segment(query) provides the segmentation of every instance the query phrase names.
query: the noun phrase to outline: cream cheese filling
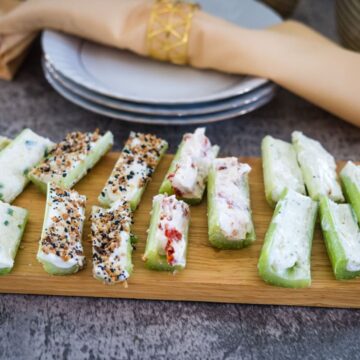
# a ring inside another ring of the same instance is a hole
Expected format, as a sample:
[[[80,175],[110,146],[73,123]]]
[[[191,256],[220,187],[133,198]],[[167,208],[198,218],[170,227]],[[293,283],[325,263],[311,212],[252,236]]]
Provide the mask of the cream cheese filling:
[[[121,192],[121,196],[120,198],[124,201],[131,201],[134,197],[141,186],[140,185],[143,179],[148,177],[148,166],[144,163],[138,163],[138,157],[134,155],[134,161],[130,164],[126,166],[126,172],[124,175],[128,177],[126,185]],[[112,192],[110,185],[109,187],[106,187],[107,195],[111,202],[115,202],[115,201],[119,200],[119,192]],[[138,140],[137,138],[133,140]]]
[[[205,135],[205,128],[197,128],[193,134],[185,134],[183,140],[180,157],[177,162],[174,172],[169,178],[169,180],[174,188],[178,190],[184,197],[196,197],[201,196],[208,174],[211,165],[216,156],[213,148],[209,140]]]
[[[50,201],[48,204],[47,216],[43,235],[48,232],[51,227],[55,228],[56,236],[63,236],[68,244],[70,252],[74,248],[78,248],[83,253],[81,238],[85,216],[85,208],[81,206],[76,207],[74,211],[79,213],[78,214],[74,213],[73,216],[77,215],[79,216],[78,223],[79,223],[78,230],[78,238],[74,238],[74,234],[68,229],[71,227],[76,227],[76,225],[72,223],[68,224],[64,219],[63,216],[68,213],[68,201],[71,200],[76,201],[84,197],[73,191],[67,191],[69,195],[69,200],[65,198],[63,202],[53,201],[58,197],[56,189],[50,189]],[[81,255],[74,254],[73,257],[69,257],[66,261],[59,256],[51,252],[46,253],[40,248],[37,258],[50,263],[56,267],[65,269],[70,268],[75,265],[79,265],[81,267],[84,265],[85,257]],[[54,223],[55,218],[60,220]]]
[[[333,202],[329,202],[330,209],[334,223],[335,229],[345,253],[345,255],[348,261],[346,267],[348,271],[360,271],[360,231],[354,216],[351,206],[347,204],[337,204]]]
[[[251,169],[250,165],[241,163],[234,156],[229,158],[219,158],[214,160],[215,176],[215,202],[220,228],[227,238],[233,240],[241,240],[246,239],[248,233],[252,232],[252,223],[250,207],[250,201],[247,188],[247,176]]]
[[[309,198],[290,190],[285,199],[281,200],[281,210],[271,222],[277,226],[273,234],[269,259],[270,266],[277,272],[281,274],[285,274],[290,270],[296,267],[297,273],[300,278],[306,277],[310,275],[310,270],[308,257],[310,252],[310,243],[308,237],[308,229],[312,221],[313,210],[314,202]]]
[[[296,143],[298,160],[302,168],[307,169],[311,174],[312,178],[311,180],[315,185],[318,195],[325,195],[334,200],[343,200],[341,188],[337,180],[336,169],[336,163],[333,156],[326,151],[319,142],[305,136],[300,132],[295,131],[292,135],[294,143]]]
[[[9,202],[13,200],[22,190],[27,183],[28,182],[26,174],[32,168],[43,158],[45,153],[53,144],[50,140],[42,137],[28,129],[23,131],[19,138],[12,142],[12,144],[0,152],[0,166],[1,170],[0,175],[0,196],[4,201]]]
[[[154,202],[160,202],[159,222],[157,227],[155,236],[158,242],[158,251],[160,255],[167,255],[167,246],[171,246],[173,249],[173,259],[171,265],[175,265],[186,266],[186,234],[189,221],[189,208],[187,204],[176,199],[175,195],[170,196],[160,195],[154,196]]]
[[[283,192],[286,188],[291,189],[300,193],[304,193],[305,191],[304,184],[301,171],[298,164],[295,151],[292,145],[284,141],[268,136],[270,145],[268,149],[268,154],[271,165],[270,167],[271,175],[274,181],[274,186],[271,192],[273,201],[277,202]]]
[[[0,269],[5,268],[12,268],[14,264],[14,260],[20,239],[19,238],[22,231],[27,214],[27,211],[24,209],[12,206],[2,202],[0,202]]]

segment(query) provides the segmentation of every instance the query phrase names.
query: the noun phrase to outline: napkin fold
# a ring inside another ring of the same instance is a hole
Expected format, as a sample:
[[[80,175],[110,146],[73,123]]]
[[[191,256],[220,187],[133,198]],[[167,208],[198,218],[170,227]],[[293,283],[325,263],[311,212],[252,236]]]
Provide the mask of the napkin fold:
[[[268,78],[294,93],[338,116],[360,127],[360,54],[344,49],[315,31],[300,23],[293,21],[287,21],[265,30],[251,30],[243,28],[198,10],[193,17],[188,46],[188,59],[191,66],[203,69],[213,69],[229,73],[254,75]],[[0,77],[7,79],[12,78],[25,55],[26,50],[38,31],[49,28],[69,33],[107,45],[130,50],[142,56],[147,56],[146,36],[148,21],[153,4],[151,0],[31,0],[21,3],[15,0],[1,0],[0,7]]]

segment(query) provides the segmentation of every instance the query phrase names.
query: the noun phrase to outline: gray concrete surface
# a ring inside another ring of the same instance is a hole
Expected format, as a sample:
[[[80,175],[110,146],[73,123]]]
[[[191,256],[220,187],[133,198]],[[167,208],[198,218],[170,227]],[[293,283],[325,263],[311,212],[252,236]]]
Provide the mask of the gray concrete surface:
[[[0,359],[227,359],[359,359],[360,311],[354,310],[197,303],[56,297],[17,295],[0,295]],[[128,124],[89,113],[69,103],[56,94],[43,78],[40,63],[40,51],[37,43],[14,83],[0,82],[0,133],[12,136],[26,126],[55,140],[61,138],[67,131],[99,128],[113,131],[117,139],[116,148],[121,148],[121,144],[131,130],[154,132],[168,139],[173,151],[184,131],[192,131],[194,127],[163,127]],[[208,133],[212,140],[222,146],[221,155],[259,155],[260,139],[267,133],[286,139],[294,129],[299,129],[320,140],[339,159],[360,159],[360,130],[344,122],[281,89],[276,99],[266,107],[244,117],[208,126]],[[333,11],[333,0],[302,0],[295,17],[314,26],[326,35],[336,38]]]

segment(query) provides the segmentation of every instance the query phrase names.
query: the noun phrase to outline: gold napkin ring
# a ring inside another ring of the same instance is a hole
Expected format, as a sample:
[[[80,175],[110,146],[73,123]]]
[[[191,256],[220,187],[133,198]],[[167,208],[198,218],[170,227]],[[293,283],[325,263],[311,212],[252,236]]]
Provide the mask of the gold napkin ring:
[[[151,11],[147,32],[147,43],[148,55],[153,58],[158,60],[167,61],[177,64],[183,65],[188,63],[188,43],[192,20],[194,13],[200,7],[196,4],[173,0],[155,0],[154,4]]]

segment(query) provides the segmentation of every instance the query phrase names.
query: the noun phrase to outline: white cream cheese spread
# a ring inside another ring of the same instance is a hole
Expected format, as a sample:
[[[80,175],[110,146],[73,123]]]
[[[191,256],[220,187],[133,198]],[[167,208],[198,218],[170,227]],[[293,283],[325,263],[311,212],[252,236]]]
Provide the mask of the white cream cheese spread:
[[[176,199],[175,195],[170,196],[160,195],[156,195],[153,200],[154,202],[158,202],[160,207],[159,214],[159,220],[155,236],[158,243],[158,251],[160,255],[166,255],[168,264],[173,266],[177,265],[185,267],[186,263],[187,232],[189,221],[190,212],[189,207],[185,202]]]
[[[85,218],[85,207],[86,197],[78,194],[75,190],[64,190],[49,182],[49,195],[47,207],[47,212],[37,257],[41,261],[50,262],[54,267],[66,269],[78,265],[81,269],[84,265],[85,259],[81,242],[83,225]]]
[[[4,203],[0,201],[0,270],[6,268],[12,268],[14,264],[14,260],[21,237],[27,216],[27,210]]]
[[[161,155],[167,147],[167,142],[153,135],[131,132],[129,137],[115,166],[104,188],[101,193],[99,198],[101,202],[106,199],[110,204],[118,200],[127,201],[132,201],[139,191],[146,186],[160,160]]]
[[[131,234],[130,229],[132,221],[131,211],[127,203],[117,202],[109,209],[105,209],[95,206],[93,208],[91,218],[91,236],[93,248],[93,273],[96,278],[100,279],[109,284],[125,281],[130,275],[127,269],[132,268],[131,259],[131,251],[129,254],[129,245],[131,248]]]
[[[319,142],[307,137],[300,132],[296,131],[292,133],[292,138],[296,151],[298,160],[302,169],[305,182],[311,197],[315,200],[318,200],[320,195],[325,195],[335,201],[345,201],[339,184],[337,180],[336,168],[336,164],[333,156],[326,151]]]
[[[215,180],[215,204],[220,228],[227,238],[236,240],[241,239],[245,239],[248,233],[252,231],[253,226],[252,223],[250,207],[250,201],[248,192],[247,177],[251,169],[249,165],[240,163],[236,157],[220,158],[214,160]]]
[[[174,171],[168,175],[168,179],[171,183],[176,195],[189,198],[194,197],[201,197],[204,190],[209,170],[211,165],[217,154],[218,148],[212,146],[209,140],[205,135],[205,128],[197,128],[193,134],[188,133],[183,136],[183,141],[181,146],[180,155],[175,165]]]
[[[67,134],[64,140],[58,143],[49,153],[47,157],[44,161],[31,171],[31,175],[45,183],[52,181],[56,183],[68,177],[71,172],[84,163],[89,155],[94,149],[102,137],[98,130],[97,131],[85,133],[79,132],[72,132]],[[72,182],[73,183],[80,179],[74,178]],[[79,176],[84,175],[81,172]]]
[[[292,144],[286,142],[269,136],[268,136],[263,140],[266,141],[266,149],[267,153],[266,156],[268,159],[269,163],[264,171],[270,172],[267,174],[271,179],[271,194],[272,200],[276,203],[285,189],[288,188],[300,193],[305,194],[305,187],[300,168],[297,162],[296,154]]]
[[[28,183],[27,174],[45,155],[50,148],[54,145],[51,141],[36,134],[29,129],[25,129],[10,145],[0,152],[0,200],[7,202],[11,202],[20,194],[27,183]]]
[[[356,220],[352,210],[351,206],[347,204],[337,204],[333,202],[329,202],[330,209],[335,229],[340,241],[347,259],[347,271],[360,271],[360,231]],[[326,223],[321,225],[326,226]]]
[[[269,256],[269,263],[278,273],[284,274],[296,266],[299,278],[304,278],[310,276],[310,266],[308,266],[308,260],[310,249],[310,242],[308,237],[309,227],[312,221],[314,202],[310,198],[289,190],[285,199],[280,200],[281,204],[281,210],[271,222],[277,226],[272,236],[271,250]]]

